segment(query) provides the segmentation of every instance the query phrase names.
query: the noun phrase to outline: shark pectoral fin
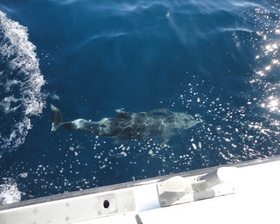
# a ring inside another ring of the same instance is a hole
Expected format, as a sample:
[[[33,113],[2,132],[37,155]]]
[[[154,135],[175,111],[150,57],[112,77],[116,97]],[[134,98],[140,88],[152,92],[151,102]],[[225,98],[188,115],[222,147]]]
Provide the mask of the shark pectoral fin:
[[[166,127],[165,128],[163,132],[163,136],[162,134],[163,141],[161,145],[166,145],[169,140],[174,134],[174,126],[172,125],[170,125]]]
[[[59,109],[53,105],[52,104],[50,105],[52,112],[52,126],[51,131],[56,131],[62,124],[62,115]]]

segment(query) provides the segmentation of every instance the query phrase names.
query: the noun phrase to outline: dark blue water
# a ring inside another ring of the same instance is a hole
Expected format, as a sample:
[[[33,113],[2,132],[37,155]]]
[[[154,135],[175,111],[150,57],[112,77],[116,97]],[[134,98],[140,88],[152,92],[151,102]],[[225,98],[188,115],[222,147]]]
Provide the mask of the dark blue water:
[[[280,112],[279,73],[280,7],[278,1],[256,1],[252,2],[207,0],[203,1],[126,1],[54,0],[34,1],[0,0],[0,10],[5,13],[0,15],[0,74],[1,78],[0,91],[0,122],[1,128],[0,157],[0,186],[16,186],[21,195],[22,200],[146,178],[275,155],[279,155]],[[115,109],[123,108],[130,111],[147,111],[158,108],[166,108],[173,111],[183,112],[202,117],[203,122],[170,139],[167,146],[161,148],[161,141],[157,138],[146,141],[132,141],[119,142],[114,139],[98,137],[83,133],[61,130],[51,133],[51,121],[50,104],[54,104],[63,112],[64,121],[79,118],[96,120],[117,115]]]

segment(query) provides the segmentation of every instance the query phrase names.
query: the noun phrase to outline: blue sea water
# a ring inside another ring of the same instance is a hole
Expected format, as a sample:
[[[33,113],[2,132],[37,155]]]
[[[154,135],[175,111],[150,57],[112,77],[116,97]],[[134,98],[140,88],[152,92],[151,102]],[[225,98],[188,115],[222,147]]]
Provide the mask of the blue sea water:
[[[279,74],[280,52],[280,6],[278,1],[207,0],[197,1],[178,0],[172,1],[142,0],[134,1],[62,0],[24,1],[0,0],[0,128],[0,189],[3,194],[15,194],[14,201],[23,200],[62,193],[174,173],[270,156],[279,155],[280,111],[280,79]],[[50,103],[61,109],[64,121],[79,118],[96,120],[117,115],[115,109],[123,109],[136,112],[164,108],[178,112],[184,112],[201,117],[203,122],[170,139],[167,146],[162,147],[160,139],[152,138],[147,141],[118,141],[112,138],[104,138],[79,132],[71,132],[62,129],[51,133],[51,120]]]

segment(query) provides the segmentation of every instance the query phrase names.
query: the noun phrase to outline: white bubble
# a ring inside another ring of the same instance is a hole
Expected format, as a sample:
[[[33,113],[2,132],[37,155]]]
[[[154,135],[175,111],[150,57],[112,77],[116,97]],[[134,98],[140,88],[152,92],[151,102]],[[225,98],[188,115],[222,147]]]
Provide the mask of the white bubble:
[[[197,147],[195,143],[192,143],[192,146],[196,151]]]
[[[126,157],[127,155],[127,153],[122,151],[120,154],[122,156]]]
[[[19,176],[23,178],[26,178],[28,175],[28,173],[26,172],[22,173],[20,173]]]

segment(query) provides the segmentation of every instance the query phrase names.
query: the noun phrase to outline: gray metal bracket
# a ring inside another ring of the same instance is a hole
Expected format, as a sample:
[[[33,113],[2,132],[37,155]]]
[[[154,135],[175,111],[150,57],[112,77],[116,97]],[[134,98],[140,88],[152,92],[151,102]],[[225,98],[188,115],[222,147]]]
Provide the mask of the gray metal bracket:
[[[162,207],[191,202],[199,200],[221,196],[235,193],[234,181],[237,171],[237,167],[221,167],[214,171],[206,174],[187,177],[176,176],[157,184],[159,199],[160,204]]]

